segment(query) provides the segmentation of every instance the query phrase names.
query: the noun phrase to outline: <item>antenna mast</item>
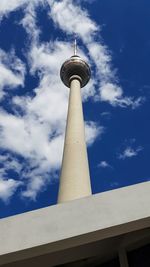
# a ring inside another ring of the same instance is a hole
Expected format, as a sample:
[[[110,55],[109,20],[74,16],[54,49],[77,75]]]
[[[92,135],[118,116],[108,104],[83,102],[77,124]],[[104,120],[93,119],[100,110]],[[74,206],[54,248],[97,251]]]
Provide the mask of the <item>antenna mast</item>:
[[[77,41],[75,37],[74,44],[74,55],[77,55]]]

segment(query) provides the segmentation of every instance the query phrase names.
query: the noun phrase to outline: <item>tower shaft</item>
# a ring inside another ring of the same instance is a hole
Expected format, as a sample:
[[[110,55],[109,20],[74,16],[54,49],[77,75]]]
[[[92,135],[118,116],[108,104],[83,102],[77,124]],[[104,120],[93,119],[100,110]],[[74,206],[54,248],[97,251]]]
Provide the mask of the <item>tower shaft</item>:
[[[83,114],[81,95],[81,87],[79,79],[75,77],[71,80],[70,87],[70,91],[68,111],[66,130],[64,149],[61,172],[58,199],[58,203],[68,201],[87,196],[91,194],[91,188],[89,170],[88,160],[87,153],[85,138],[85,134]]]

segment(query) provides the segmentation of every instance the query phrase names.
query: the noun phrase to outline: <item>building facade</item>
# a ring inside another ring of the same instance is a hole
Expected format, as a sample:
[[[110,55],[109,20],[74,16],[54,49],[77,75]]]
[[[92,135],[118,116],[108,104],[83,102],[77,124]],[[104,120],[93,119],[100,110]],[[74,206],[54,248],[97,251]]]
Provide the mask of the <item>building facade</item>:
[[[34,211],[29,212],[1,220],[0,223],[0,266],[8,267],[41,266],[47,267],[56,266],[70,266],[74,267],[79,266],[91,266],[95,267],[99,266],[104,267],[112,266],[131,267],[150,267],[150,210],[150,182],[143,183],[110,191],[75,200]]]

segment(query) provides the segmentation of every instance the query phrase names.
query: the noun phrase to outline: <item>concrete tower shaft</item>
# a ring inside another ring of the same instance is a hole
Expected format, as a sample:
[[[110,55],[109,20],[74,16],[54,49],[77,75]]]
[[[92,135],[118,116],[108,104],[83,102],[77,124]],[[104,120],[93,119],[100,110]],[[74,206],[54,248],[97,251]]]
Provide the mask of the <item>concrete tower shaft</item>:
[[[76,54],[62,65],[60,75],[63,82],[67,87],[70,87],[70,91],[69,100],[67,120],[65,139],[63,156],[62,165],[58,198],[58,203],[68,201],[87,196],[91,194],[91,187],[88,161],[86,145],[85,138],[85,134],[83,113],[81,95],[81,87],[85,86],[88,82],[90,78],[90,69],[87,63],[80,58]]]

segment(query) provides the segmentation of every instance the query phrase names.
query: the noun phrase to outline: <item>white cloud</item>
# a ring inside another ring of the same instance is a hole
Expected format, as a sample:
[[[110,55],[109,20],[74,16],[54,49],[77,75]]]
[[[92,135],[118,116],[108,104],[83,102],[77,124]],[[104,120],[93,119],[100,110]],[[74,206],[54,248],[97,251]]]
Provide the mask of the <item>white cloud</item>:
[[[16,57],[14,51],[12,51],[9,53],[4,52],[1,48],[0,51],[0,99],[3,97],[6,92],[4,90],[7,88],[11,89],[15,88],[19,86],[23,86],[24,85],[25,71],[25,66],[21,61],[20,59]]]
[[[0,172],[0,177],[3,178],[6,176],[7,176],[7,172],[8,170],[12,170],[17,173],[21,173],[20,172],[22,168],[21,164],[19,162],[16,158],[12,158],[10,154],[9,156],[8,152],[6,155],[0,155],[0,165],[1,163]]]
[[[124,159],[134,157],[138,155],[141,150],[142,150],[144,149],[140,146],[136,148],[135,149],[129,146],[127,147],[126,147],[124,151],[121,153],[120,152],[119,159],[123,159],[124,161]]]
[[[14,172],[18,174],[20,174],[22,167],[18,160],[14,158],[13,158],[8,153],[4,155],[0,155],[0,199],[7,203],[11,197],[16,191],[18,187],[22,185],[22,181],[18,181],[8,177],[9,176],[9,171]]]
[[[4,180],[0,178],[0,199],[4,201],[4,202],[8,202],[10,198],[15,192],[20,185],[22,183],[19,181],[17,181],[13,179],[8,179]]]
[[[0,115],[0,125],[1,129],[0,138],[1,148],[16,153],[24,158],[24,164],[20,170],[15,166],[15,162],[11,162],[11,167],[9,163],[5,164],[5,169],[3,169],[3,177],[12,166],[16,171],[16,167],[21,178],[26,182],[25,184],[27,188],[22,193],[23,196],[33,196],[34,199],[40,189],[43,189],[35,185],[38,178],[38,185],[43,185],[52,180],[52,173],[60,167],[61,161],[62,152],[63,144],[63,134],[56,133],[60,130],[57,126],[56,131],[55,130],[55,126],[53,127],[51,123],[49,127],[48,122],[41,122],[37,119],[31,114],[27,116],[21,117],[14,116],[7,113],[1,112]],[[55,134],[53,138],[53,129],[55,132]],[[27,194],[29,190],[30,194]],[[32,189],[32,195],[31,192],[31,187]]]
[[[30,180],[27,186],[27,190],[22,193],[22,197],[30,198],[31,199],[35,201],[37,196],[37,192],[42,191],[42,189],[45,189],[46,183],[45,178],[44,180],[42,176],[37,176],[37,173],[36,176]]]
[[[109,163],[105,161],[101,161],[98,165],[98,167],[103,168],[112,168],[110,164]]]
[[[116,84],[109,83],[105,83],[101,86],[100,95],[102,101],[106,101],[113,105],[113,106],[117,106],[124,107],[131,106],[132,109],[134,109],[138,107],[143,103],[144,99],[143,97],[140,97],[136,99],[134,99],[130,97],[124,97],[123,95],[123,91],[121,87]]]
[[[19,8],[27,2],[29,1],[25,0],[13,0],[9,1],[5,0],[1,0],[0,5],[0,13],[1,17],[3,15],[5,15],[11,12],[12,11],[17,10],[15,9]]]
[[[0,19],[2,19],[4,15],[5,16],[6,16],[13,11],[17,10],[17,9],[25,7],[31,4],[35,5],[35,6],[41,3],[43,3],[46,1],[44,0],[10,0],[12,1],[5,0],[1,0],[0,3]]]
[[[112,114],[108,111],[105,111],[100,114],[101,117],[106,119],[110,119],[111,115]]]
[[[97,138],[98,137],[100,137],[104,132],[104,127],[100,126],[95,122],[91,121],[89,121],[85,123],[85,129],[86,141],[88,146],[92,145]]]
[[[48,0],[49,3],[51,7],[50,16],[57,25],[66,32],[70,34],[72,34],[76,33],[82,38],[87,41],[90,37],[97,29],[95,22],[90,19],[88,14],[85,10],[83,11],[80,7],[80,6],[75,5],[72,1],[68,0],[61,1],[54,1]]]
[[[116,102],[122,97],[122,93],[123,93],[121,88],[118,86],[111,83],[105,83],[101,88],[101,98],[103,101],[107,101],[111,103],[112,104],[118,103]]]
[[[42,32],[39,30],[41,29],[36,26],[37,20],[36,8],[40,5],[42,9],[42,7],[46,1],[44,0],[26,0],[27,4],[25,7],[24,11],[25,15],[21,22],[20,23],[25,29],[28,34],[29,38],[30,39],[35,42],[37,41],[38,42],[40,32]]]
[[[37,119],[34,119],[30,113],[30,116],[19,117],[2,112],[0,114],[0,121],[1,131],[0,135],[1,147],[12,151],[24,157],[32,159],[36,159],[40,162],[43,158],[47,159],[52,169],[53,168],[57,168],[59,165],[61,155],[57,152],[62,152],[58,149],[62,144],[63,136],[59,135],[59,133],[55,132],[56,136],[55,135],[52,139],[51,135],[53,135],[53,130],[56,130],[52,126],[45,122],[41,122]],[[55,152],[56,149],[56,154]]]

